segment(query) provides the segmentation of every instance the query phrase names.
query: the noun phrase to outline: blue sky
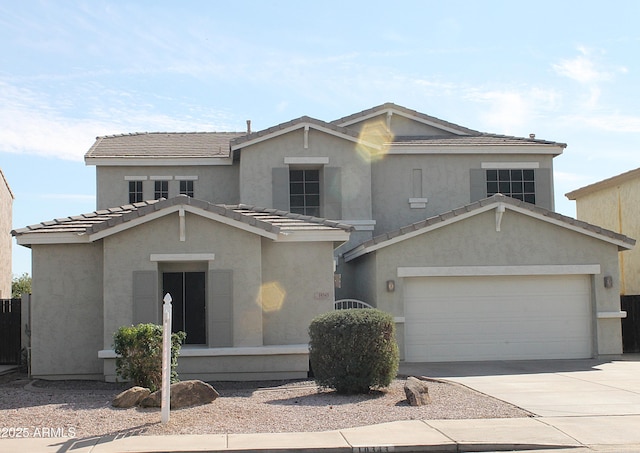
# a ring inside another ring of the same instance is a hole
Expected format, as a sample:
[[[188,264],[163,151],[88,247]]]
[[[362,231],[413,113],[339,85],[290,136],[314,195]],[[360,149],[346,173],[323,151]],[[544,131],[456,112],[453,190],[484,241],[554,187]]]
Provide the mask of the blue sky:
[[[15,195],[13,218],[15,228],[51,219],[95,210],[95,169],[84,165],[83,156],[97,136],[138,131],[243,131],[249,118],[255,131],[304,115],[328,121],[389,101],[463,126],[487,132],[540,138],[569,144],[563,154],[555,159],[556,211],[575,217],[575,205],[563,196],[566,192],[640,166],[640,2],[634,1],[516,1],[253,1],[68,1],[0,0],[0,164]],[[30,250],[14,244],[13,275],[30,272]]]

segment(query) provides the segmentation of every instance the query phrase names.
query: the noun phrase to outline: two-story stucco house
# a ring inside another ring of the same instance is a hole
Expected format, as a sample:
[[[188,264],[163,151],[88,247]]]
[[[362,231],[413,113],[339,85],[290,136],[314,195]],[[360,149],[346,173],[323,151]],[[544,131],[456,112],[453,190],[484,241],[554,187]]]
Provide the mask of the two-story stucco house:
[[[159,321],[162,295],[168,291],[174,299],[174,328],[188,332],[180,359],[180,376],[210,379],[256,379],[305,376],[308,369],[307,328],[314,315],[331,310],[335,299],[355,298],[393,314],[404,361],[437,361],[590,357],[621,352],[618,251],[633,248],[634,239],[553,212],[553,159],[566,148],[563,143],[482,133],[393,104],[385,104],[330,122],[303,117],[256,132],[236,133],[141,133],[99,137],[84,157],[88,165],[96,165],[97,212],[42,223],[14,231],[19,244],[31,247],[33,256],[32,367],[34,376],[114,378],[113,331],[125,324]],[[603,286],[603,276],[611,276],[612,287]]]
[[[9,185],[2,170],[0,168],[0,299],[7,299],[11,297],[12,271],[12,239],[11,235],[12,223],[12,209],[14,197]]]
[[[613,231],[633,237],[640,237],[640,169],[635,169],[575,190],[566,194],[569,199],[576,201],[576,210],[578,219],[597,224]],[[622,310],[627,314],[622,322],[623,345],[625,352],[640,352],[640,254],[638,248],[625,253],[620,253],[619,259],[620,269],[620,289]]]

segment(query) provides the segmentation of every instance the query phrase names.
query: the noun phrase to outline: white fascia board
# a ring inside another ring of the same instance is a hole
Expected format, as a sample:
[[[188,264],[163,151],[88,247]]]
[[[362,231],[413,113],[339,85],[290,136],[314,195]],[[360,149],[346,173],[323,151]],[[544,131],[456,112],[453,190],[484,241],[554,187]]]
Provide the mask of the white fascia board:
[[[31,233],[24,233],[16,237],[16,241],[18,245],[27,246],[31,245],[54,244],[74,244],[89,243],[90,239],[89,236],[83,233],[56,233],[35,232]]]
[[[378,145],[360,140],[359,138],[344,134],[340,132],[311,123],[300,123],[289,127],[278,130],[237,145],[232,146],[231,150],[233,151],[247,147],[288,133],[299,129],[303,129],[306,127],[320,131],[334,136],[377,149],[381,149],[382,148]]]
[[[348,241],[350,237],[350,233],[342,230],[338,231],[296,231],[281,233],[278,235],[277,242],[344,242]]]
[[[394,244],[449,225],[450,224],[496,208],[497,203],[492,203],[472,211],[453,216],[450,218],[416,230],[400,235],[388,240],[369,246],[361,245],[344,254],[345,261],[348,262],[360,256]]]
[[[191,158],[127,158],[123,157],[103,158],[95,158],[87,157],[85,160],[85,165],[90,166],[92,165],[97,166],[166,166],[229,166],[233,164],[232,157]]]
[[[507,209],[535,218],[573,231],[616,245],[620,248],[624,248],[626,250],[631,250],[634,246],[625,242],[581,227],[576,225],[571,224],[555,218],[543,215],[533,211],[505,203],[504,205]]]
[[[395,155],[437,155],[462,154],[521,155],[551,155],[556,156],[562,154],[562,147],[555,145],[550,145],[542,144],[534,146],[529,145],[525,146],[511,145],[470,145],[466,146],[454,145],[445,145],[441,144],[429,146],[422,144],[388,144],[389,148],[386,154]]]
[[[128,221],[125,221],[114,226],[99,231],[89,235],[89,239],[93,242],[129,229],[170,214],[174,212],[178,212],[181,206],[177,205],[165,208]]]
[[[468,276],[516,276],[539,275],[597,275],[601,273],[601,266],[598,264],[576,264],[574,265],[533,265],[511,266],[463,266],[441,267],[398,267],[397,272],[398,278],[413,277],[445,277]]]
[[[339,126],[345,127],[379,116],[387,115],[389,113],[395,114],[435,128],[441,130],[449,132],[459,136],[463,136],[470,135],[457,129],[448,127],[436,122],[433,122],[413,115],[409,115],[405,113],[392,108],[388,108],[386,109],[380,110],[339,124]]]

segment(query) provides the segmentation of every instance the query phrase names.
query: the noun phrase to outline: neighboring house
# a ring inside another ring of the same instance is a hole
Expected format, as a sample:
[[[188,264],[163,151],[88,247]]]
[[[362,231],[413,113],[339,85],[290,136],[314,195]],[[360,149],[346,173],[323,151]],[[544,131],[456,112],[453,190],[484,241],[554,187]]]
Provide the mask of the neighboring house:
[[[565,194],[569,199],[576,201],[576,210],[578,219],[597,224],[616,232],[632,237],[640,237],[640,168],[595,183]],[[619,259],[620,269],[620,289],[622,309],[628,314],[622,321],[624,352],[640,352],[640,249],[635,249],[625,253],[620,253]]]
[[[12,239],[11,235],[12,223],[12,208],[14,197],[4,174],[0,168],[0,299],[6,299],[11,298],[12,290],[11,291],[12,279]]]
[[[257,379],[305,376],[308,368],[307,327],[315,315],[332,309],[334,299],[357,298],[395,315],[403,360],[430,361],[591,357],[621,352],[618,251],[633,248],[634,239],[553,212],[553,158],[563,152],[563,143],[482,133],[393,104],[384,104],[328,123],[305,116],[255,133],[142,133],[99,137],[84,158],[87,164],[96,166],[98,211],[14,230],[18,243],[31,248],[33,257],[32,370],[35,377],[69,377],[114,378],[113,332],[122,325],[140,322],[159,322],[162,294],[172,293],[176,326],[188,333],[180,358],[180,376],[210,379]],[[612,288],[602,285],[603,276],[612,276]]]

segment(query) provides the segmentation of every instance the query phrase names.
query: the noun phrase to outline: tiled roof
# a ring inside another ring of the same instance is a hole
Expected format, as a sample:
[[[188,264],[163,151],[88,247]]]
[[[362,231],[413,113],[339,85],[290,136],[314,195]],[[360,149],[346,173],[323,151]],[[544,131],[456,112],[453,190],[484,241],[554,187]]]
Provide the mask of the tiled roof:
[[[480,132],[449,122],[440,119],[426,114],[391,103],[387,103],[367,109],[360,112],[349,115],[331,122],[333,124],[340,125],[355,122],[362,118],[368,117],[391,109],[403,113],[408,116],[412,116],[423,120],[429,123],[440,125],[448,129],[453,129],[462,134],[480,134]]]
[[[245,223],[275,234],[308,231],[332,231],[336,230],[351,231],[352,226],[329,220],[285,212],[273,209],[260,208],[246,205],[219,205],[181,195],[170,199],[151,200],[93,212],[76,216],[60,218],[15,230],[11,232],[13,236],[19,236],[31,233],[73,233],[79,235],[90,235],[170,207],[180,205],[188,205]]]
[[[377,236],[372,239],[362,243],[345,253],[346,256],[359,256],[368,253],[367,249],[376,248],[391,240],[397,240],[403,236],[432,227],[460,216],[471,213],[487,206],[494,205],[501,203],[529,211],[534,215],[565,224],[569,227],[583,231],[588,234],[600,236],[622,244],[627,244],[627,248],[633,247],[637,241],[624,235],[549,210],[541,207],[500,194],[496,194],[490,197],[412,224],[396,230]]]
[[[468,146],[487,145],[492,146],[535,145],[539,145],[543,144],[560,146],[564,148],[567,144],[532,138],[527,138],[485,133],[478,133],[480,134],[461,136],[399,136],[395,137],[392,143],[395,145],[414,145],[437,146]]]
[[[575,200],[580,197],[596,191],[611,187],[633,179],[640,178],[640,168],[638,168],[603,180],[572,191],[564,195],[571,200]]]
[[[236,146],[246,142],[255,140],[260,138],[266,136],[304,124],[311,124],[322,128],[329,129],[341,134],[353,137],[354,139],[358,139],[358,133],[351,130],[332,123],[328,123],[308,116],[302,116],[302,117],[279,124],[266,129],[249,134],[237,137],[232,140],[231,145],[235,147]]]
[[[123,158],[192,158],[230,157],[230,141],[235,138],[247,134],[243,132],[145,132],[141,133],[122,134],[97,137],[96,141],[85,155],[85,159]]]

